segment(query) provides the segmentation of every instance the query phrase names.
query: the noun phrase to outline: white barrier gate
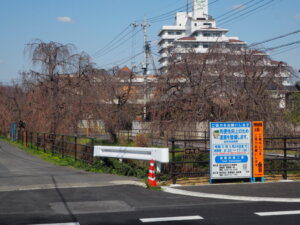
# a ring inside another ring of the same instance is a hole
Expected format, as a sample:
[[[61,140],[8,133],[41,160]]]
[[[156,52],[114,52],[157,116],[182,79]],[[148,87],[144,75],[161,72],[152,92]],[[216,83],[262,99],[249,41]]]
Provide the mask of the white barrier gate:
[[[169,149],[167,148],[155,148],[137,147],[133,147],[111,146],[94,146],[94,157],[106,157],[110,158],[127,159],[143,160],[148,161],[152,160],[152,158],[155,162],[156,160],[158,172],[161,168],[161,163],[169,163]]]

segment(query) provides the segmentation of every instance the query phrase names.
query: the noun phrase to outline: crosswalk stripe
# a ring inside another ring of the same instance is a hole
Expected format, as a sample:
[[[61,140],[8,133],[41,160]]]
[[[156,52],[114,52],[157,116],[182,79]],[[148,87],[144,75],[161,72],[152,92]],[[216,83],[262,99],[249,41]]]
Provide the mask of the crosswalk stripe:
[[[261,216],[273,216],[288,215],[295,215],[300,214],[300,210],[295,210],[293,211],[279,211],[275,212],[277,211],[271,212],[257,212],[254,214]]]
[[[200,220],[204,219],[204,218],[198,215],[194,215],[196,216],[188,216],[172,217],[168,217],[152,218],[143,218],[139,220],[144,223],[163,222],[180,221],[196,220]]]

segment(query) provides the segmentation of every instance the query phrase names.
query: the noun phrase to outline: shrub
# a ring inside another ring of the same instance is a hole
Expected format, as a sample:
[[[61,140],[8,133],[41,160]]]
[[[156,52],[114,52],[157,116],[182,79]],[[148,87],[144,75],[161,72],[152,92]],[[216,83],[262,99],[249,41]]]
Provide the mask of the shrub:
[[[134,139],[134,146],[139,147],[147,147],[148,145],[148,139],[146,135],[144,134],[137,134]]]
[[[120,135],[118,138],[118,142],[120,145],[124,145],[125,146],[129,144],[128,141],[128,137],[124,135]]]

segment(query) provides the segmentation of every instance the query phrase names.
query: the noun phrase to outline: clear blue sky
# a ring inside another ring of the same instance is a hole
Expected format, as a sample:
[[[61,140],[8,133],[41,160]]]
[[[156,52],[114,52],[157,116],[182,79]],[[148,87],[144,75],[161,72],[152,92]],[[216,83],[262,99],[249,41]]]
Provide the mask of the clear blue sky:
[[[46,42],[53,41],[59,42],[64,44],[71,43],[75,45],[79,52],[84,51],[91,55],[98,66],[107,68],[113,66],[142,51],[143,38],[142,31],[132,37],[131,30],[124,39],[116,42],[116,45],[127,39],[126,43],[116,48],[110,49],[107,54],[103,55],[105,46],[132,22],[137,22],[141,23],[145,15],[150,18],[161,15],[182,7],[186,4],[186,0],[0,0],[0,82],[8,82],[19,77],[18,72],[32,67],[24,55],[24,46],[36,37]],[[239,8],[235,12],[245,13],[249,12],[251,4],[258,6],[266,3],[265,7],[255,10],[249,14],[227,22],[224,17],[216,20],[220,27],[230,29],[229,36],[236,36],[249,43],[257,42],[300,29],[300,0],[255,0],[251,2],[247,0],[210,0],[209,14],[216,18],[234,8]],[[300,43],[271,53],[276,60],[285,61],[298,70],[300,69]],[[158,39],[157,35],[161,25],[173,25],[175,13],[160,18],[168,20],[156,20],[149,28],[149,40],[153,41],[153,52],[157,55],[157,48],[155,44]],[[277,41],[271,42],[262,47],[271,47],[296,41],[300,41],[300,33]],[[141,56],[135,59],[136,63],[142,62]],[[130,67],[132,59],[125,63]],[[249,2],[248,7],[242,5]],[[97,51],[103,49],[99,53],[95,55]]]

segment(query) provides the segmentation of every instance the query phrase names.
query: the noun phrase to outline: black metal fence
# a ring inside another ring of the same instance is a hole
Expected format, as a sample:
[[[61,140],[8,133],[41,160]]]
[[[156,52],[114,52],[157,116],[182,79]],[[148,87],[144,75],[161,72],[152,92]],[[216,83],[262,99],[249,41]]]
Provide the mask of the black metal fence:
[[[264,144],[265,156],[265,172],[268,174],[282,174],[284,179],[288,179],[289,174],[297,173],[297,171],[300,171],[300,137],[290,137],[284,136],[286,137],[271,137],[265,138]]]
[[[170,156],[171,158],[169,168],[169,174],[171,175],[173,183],[176,183],[177,178],[188,177],[202,177],[209,176],[210,160],[210,151],[209,138],[203,139],[193,139],[185,140],[171,139],[170,142],[172,147],[170,151]],[[265,175],[271,175],[278,174],[282,175],[283,179],[288,179],[288,175],[294,174],[300,171],[300,137],[267,137],[264,141],[265,151],[264,155],[265,159]]]
[[[178,130],[170,131],[156,131],[152,129],[131,129],[129,130],[121,130],[117,132],[117,136],[118,140],[126,140],[127,142],[134,141],[137,136],[141,135],[146,137],[148,143],[147,144],[151,146],[164,146],[171,147],[171,143],[169,141],[170,138],[181,139],[204,139],[208,137],[208,131],[193,131],[195,130],[185,131]],[[110,140],[111,138],[109,134],[103,129],[95,131],[95,129],[89,129],[87,133],[86,129],[80,129],[80,134],[83,136],[87,136],[102,140]]]
[[[164,173],[172,178],[174,184],[178,178],[187,177],[209,177],[210,155],[210,146],[208,134],[204,132],[204,138],[190,139],[186,139],[183,135],[182,139],[172,139],[166,142],[154,142],[156,146],[170,146],[170,163],[164,167]],[[54,153],[59,154],[63,157],[67,156],[79,160],[89,163],[93,163],[93,151],[95,142],[95,138],[75,136],[54,134],[31,132],[24,132],[24,129],[18,129],[18,141],[23,143],[30,147]],[[300,175],[300,137],[291,137],[286,136],[282,137],[268,137],[264,139],[265,175],[281,175],[283,179],[288,179],[289,176],[299,173]],[[5,131],[1,130],[2,135],[8,134],[9,130]],[[131,134],[127,134],[127,139],[131,138]]]
[[[83,161],[90,164],[93,163],[94,138],[82,137],[67,135],[55,134],[32,132],[25,131],[22,129],[18,130],[17,140],[25,145],[34,149],[38,149],[60,155],[63,157],[67,156],[75,159],[76,160]]]

